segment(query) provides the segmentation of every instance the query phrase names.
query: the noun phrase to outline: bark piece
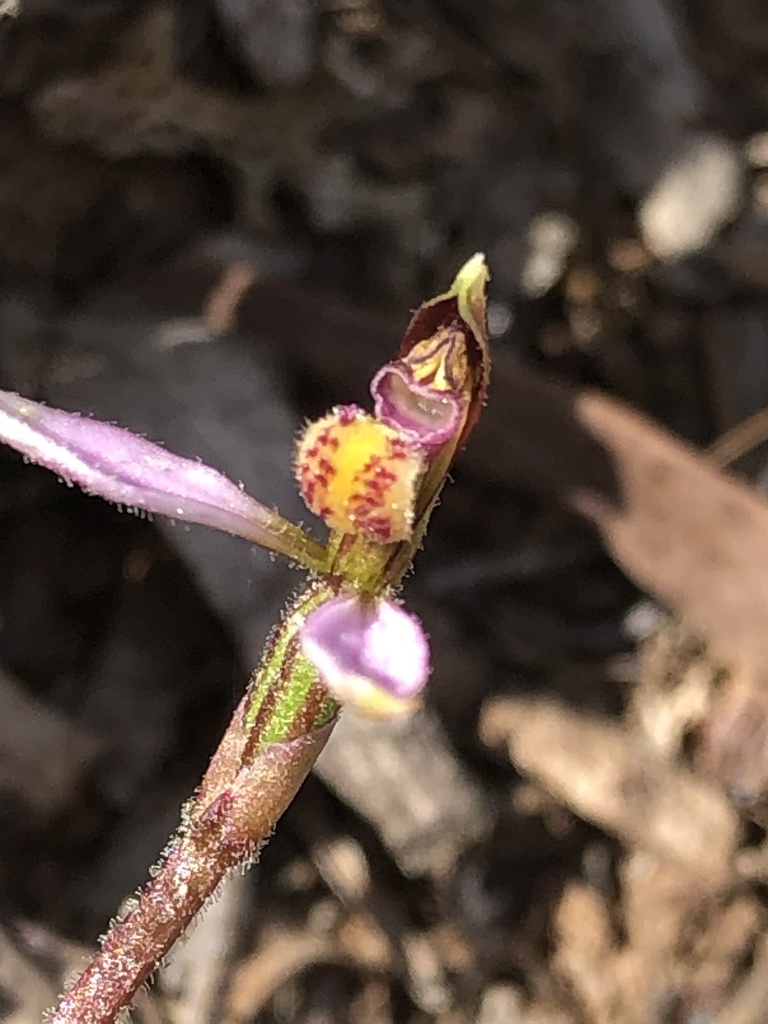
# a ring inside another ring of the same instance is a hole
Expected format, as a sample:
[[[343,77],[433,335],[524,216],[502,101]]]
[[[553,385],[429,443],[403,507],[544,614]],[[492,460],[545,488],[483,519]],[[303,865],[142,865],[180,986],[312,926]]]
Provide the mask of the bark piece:
[[[625,729],[607,720],[590,719],[553,701],[508,697],[491,703],[484,713],[480,731],[488,744],[506,744],[512,761],[521,772],[530,775],[577,814],[617,835],[626,845],[647,850],[684,867],[707,885],[720,886],[729,879],[740,829],[735,812],[718,790],[687,772],[654,757]]]
[[[617,984],[614,967],[615,954],[609,908],[605,899],[591,887],[582,882],[573,881],[566,886],[557,909],[553,928],[556,936],[554,966],[573,990],[586,1012],[590,1024],[616,1024],[618,1004]]]
[[[766,1006],[768,1002],[768,936],[763,936],[756,951],[752,968],[727,1004],[713,1020],[713,1024],[761,1024],[765,1020]]]
[[[680,998],[690,988],[690,969],[684,941],[699,914],[698,927],[702,928],[701,919],[711,912],[716,900],[712,893],[702,893],[701,880],[684,867],[658,858],[642,849],[635,849],[623,862],[620,872],[622,925],[626,936],[625,943],[614,957],[612,971],[621,998],[616,1018],[624,1024],[641,1024],[662,1019],[667,1012],[671,999]]]
[[[345,800],[374,825],[402,871],[409,876],[431,875],[438,878],[450,871],[464,848],[484,835],[491,822],[491,808],[481,788],[472,782],[449,747],[446,739],[434,717],[427,712],[420,712],[412,717],[385,723],[348,713],[343,716],[316,766],[317,774]]]
[[[696,766],[719,781],[735,800],[743,804],[754,803],[764,796],[768,787],[768,698],[763,679],[757,680],[750,676],[737,675],[727,679],[713,700],[699,732],[695,753]]]

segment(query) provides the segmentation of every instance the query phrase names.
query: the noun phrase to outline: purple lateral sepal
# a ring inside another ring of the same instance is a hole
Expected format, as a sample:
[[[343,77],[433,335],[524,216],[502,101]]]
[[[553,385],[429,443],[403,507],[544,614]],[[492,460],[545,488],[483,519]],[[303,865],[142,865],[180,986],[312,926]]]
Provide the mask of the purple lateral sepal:
[[[301,632],[303,653],[318,671],[331,692],[339,701],[370,715],[389,717],[411,711],[430,674],[429,644],[420,622],[396,604],[387,600],[364,602],[357,597],[341,596],[328,601],[309,614]]]
[[[216,470],[198,461],[179,456],[125,429],[85,416],[52,408],[9,392],[0,391],[0,440],[89,493],[126,506],[208,526],[240,536],[255,543],[287,554],[285,526],[293,528],[276,513],[261,504]]]
[[[462,421],[466,402],[461,395],[451,391],[439,390],[432,386],[418,382],[405,364],[399,362],[388,364],[381,368],[372,380],[370,388],[374,400],[376,417],[381,421],[410,435],[422,449],[429,453],[439,449],[456,435]]]

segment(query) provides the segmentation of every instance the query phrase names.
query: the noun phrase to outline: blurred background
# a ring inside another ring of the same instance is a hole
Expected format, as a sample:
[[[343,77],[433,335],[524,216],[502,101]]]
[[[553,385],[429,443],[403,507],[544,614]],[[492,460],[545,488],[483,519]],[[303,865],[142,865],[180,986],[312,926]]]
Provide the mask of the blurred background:
[[[412,308],[446,288],[465,259],[481,249],[491,266],[490,324],[497,364],[488,408],[444,495],[405,595],[433,638],[434,671],[426,708],[407,722],[373,724],[347,715],[255,870],[232,878],[136,1008],[141,1022],[264,1024],[760,1024],[768,1019],[766,792],[768,785],[768,507],[764,503],[768,391],[768,6],[755,0],[17,0],[0,22],[0,387],[120,423],[219,468],[263,501],[308,523],[292,480],[292,446],[302,423],[337,402],[364,401],[371,372],[393,355]],[[0,451],[0,1021],[35,1024],[157,858],[239,698],[282,601],[301,580],[293,569],[226,536],[122,514]]]

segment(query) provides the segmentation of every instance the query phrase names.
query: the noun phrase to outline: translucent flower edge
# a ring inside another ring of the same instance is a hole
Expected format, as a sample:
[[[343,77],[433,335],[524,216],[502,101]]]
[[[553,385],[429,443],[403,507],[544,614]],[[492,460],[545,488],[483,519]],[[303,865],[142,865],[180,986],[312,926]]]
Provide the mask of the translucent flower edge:
[[[428,680],[430,672],[429,642],[420,621],[391,600],[364,601],[354,595],[343,595],[325,602],[308,615],[301,632],[301,643],[304,654],[320,673],[327,687],[340,703],[353,707],[368,715],[386,717],[409,713],[418,705],[418,699]]]

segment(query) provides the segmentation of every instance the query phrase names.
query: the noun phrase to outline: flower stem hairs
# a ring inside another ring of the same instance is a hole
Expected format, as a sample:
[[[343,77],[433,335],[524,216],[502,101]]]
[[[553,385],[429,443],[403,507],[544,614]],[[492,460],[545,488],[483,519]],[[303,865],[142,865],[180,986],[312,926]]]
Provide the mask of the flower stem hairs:
[[[380,718],[401,715],[416,708],[430,672],[429,643],[420,623],[397,600],[398,589],[424,537],[428,521],[455,457],[463,447],[485,403],[489,372],[485,290],[489,272],[480,254],[466,262],[448,292],[422,305],[412,317],[396,360],[383,366],[371,380],[372,413],[353,405],[339,406],[306,428],[296,445],[295,476],[305,503],[329,528],[324,544],[247,493],[212,467],[176,455],[117,426],[42,405],[9,392],[0,392],[0,440],[86,491],[122,505],[220,529],[289,558],[308,572],[306,582],[284,611],[198,789],[183,810],[181,824],[149,882],[104,936],[98,953],[48,1017],[51,1024],[104,1024],[115,1020],[231,868],[252,862],[319,755],[343,705]]]

